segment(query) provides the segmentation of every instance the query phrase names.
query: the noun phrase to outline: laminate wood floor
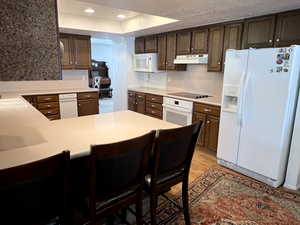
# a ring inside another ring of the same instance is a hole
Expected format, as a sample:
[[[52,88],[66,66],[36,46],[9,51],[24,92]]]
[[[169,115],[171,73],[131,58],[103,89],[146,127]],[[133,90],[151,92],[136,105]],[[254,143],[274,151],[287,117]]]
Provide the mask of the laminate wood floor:
[[[216,154],[215,152],[196,147],[192,161],[192,166],[191,164],[189,179],[189,183],[192,183],[195,179],[199,177],[207,171],[208,169],[217,167],[221,167],[221,166],[217,164]],[[173,195],[174,195],[180,191],[181,191],[181,184],[174,186],[168,194]],[[232,173],[234,171],[228,170]]]

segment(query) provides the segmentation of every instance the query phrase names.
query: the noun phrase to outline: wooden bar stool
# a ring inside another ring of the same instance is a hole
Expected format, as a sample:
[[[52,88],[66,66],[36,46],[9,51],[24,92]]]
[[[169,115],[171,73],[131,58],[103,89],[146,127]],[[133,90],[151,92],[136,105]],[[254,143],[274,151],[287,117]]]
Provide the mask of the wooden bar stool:
[[[68,202],[69,182],[70,151],[65,151],[52,157],[51,157],[27,164],[11,168],[0,170],[0,218],[1,224],[10,225],[35,225],[48,224],[51,222],[58,224],[68,224],[69,212]]]
[[[150,195],[150,204],[151,224],[156,225],[156,212],[158,195],[161,195],[171,201],[184,212],[185,224],[190,225],[190,221],[188,197],[188,180],[191,163],[195,147],[202,123],[201,121],[200,121],[192,125],[179,128],[158,131],[158,136],[155,141],[153,156],[151,163],[151,175],[146,177],[146,190]],[[183,207],[179,206],[178,204],[167,197],[164,193],[170,190],[171,187],[182,182],[182,197]]]
[[[155,136],[155,131],[151,131],[145,135],[133,139],[111,144],[92,146],[89,165],[90,163],[90,182],[89,205],[90,224],[94,224],[106,217],[111,215],[116,212],[127,207],[132,204],[135,204],[137,213],[136,218],[136,222],[138,225],[142,224],[142,199],[143,187],[145,183],[145,177],[148,166],[149,158]]]

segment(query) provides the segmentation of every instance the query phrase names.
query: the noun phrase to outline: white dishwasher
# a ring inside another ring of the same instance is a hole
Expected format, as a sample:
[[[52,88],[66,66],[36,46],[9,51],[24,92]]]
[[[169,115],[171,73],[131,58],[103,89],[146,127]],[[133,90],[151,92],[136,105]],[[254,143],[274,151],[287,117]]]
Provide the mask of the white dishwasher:
[[[76,93],[73,93],[69,94],[60,94],[59,97],[60,113],[61,119],[68,118],[78,117],[77,100],[77,95]]]

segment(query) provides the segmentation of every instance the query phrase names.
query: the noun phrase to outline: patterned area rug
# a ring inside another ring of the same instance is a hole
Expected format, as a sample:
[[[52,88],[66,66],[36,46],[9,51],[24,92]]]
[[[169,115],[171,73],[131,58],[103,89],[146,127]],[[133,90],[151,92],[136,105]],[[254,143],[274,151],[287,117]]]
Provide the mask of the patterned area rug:
[[[286,192],[281,189],[276,189],[248,178],[231,174],[221,169],[214,168],[207,171],[204,175],[193,182],[190,186],[190,203],[191,221],[193,225],[283,225],[300,225],[300,195]],[[157,224],[185,224],[182,213],[170,203],[166,201],[160,201],[157,213],[158,213]],[[174,199],[181,204],[180,194]],[[150,222],[149,215],[145,221]]]

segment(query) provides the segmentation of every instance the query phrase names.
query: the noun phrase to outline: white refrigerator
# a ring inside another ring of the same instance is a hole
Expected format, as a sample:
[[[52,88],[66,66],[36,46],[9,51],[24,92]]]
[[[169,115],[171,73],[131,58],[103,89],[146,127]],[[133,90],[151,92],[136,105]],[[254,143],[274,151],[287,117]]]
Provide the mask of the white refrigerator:
[[[299,84],[300,54],[300,46],[293,46],[286,48],[251,49],[247,50],[229,50],[226,52],[221,115],[217,156],[219,164],[266,183],[275,187],[281,185],[284,181],[295,113]]]

